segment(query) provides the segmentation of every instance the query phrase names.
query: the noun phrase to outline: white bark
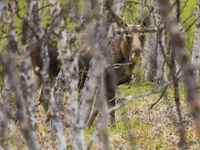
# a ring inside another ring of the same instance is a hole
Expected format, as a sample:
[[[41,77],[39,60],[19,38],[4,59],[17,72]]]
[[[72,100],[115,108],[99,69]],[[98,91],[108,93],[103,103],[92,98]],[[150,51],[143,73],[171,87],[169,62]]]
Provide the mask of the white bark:
[[[98,80],[100,73],[100,69],[96,69],[99,68],[98,62],[93,58],[90,63],[90,70],[88,72],[89,80],[88,78],[85,82],[85,85],[81,94],[80,103],[80,107],[78,115],[79,115],[78,117],[82,119],[79,119],[79,123],[81,127],[85,127],[89,118],[92,109],[94,97],[96,93]]]
[[[196,17],[196,24],[195,28],[194,41],[193,45],[192,60],[192,64],[194,65],[195,69],[195,75],[196,81],[199,81],[199,75],[200,59],[200,0],[197,0],[197,4]]]
[[[16,60],[18,56],[19,48],[18,50],[18,45],[15,28],[14,19],[15,7],[15,2],[13,1],[8,1],[10,5],[10,9],[8,13],[10,17],[10,23],[8,37],[8,47],[7,51],[8,57],[8,61],[9,65],[7,70],[8,80],[10,82],[10,86],[13,91],[14,91],[17,101],[17,113],[18,117],[17,118],[20,124],[21,130],[23,134],[29,148],[31,149],[38,150],[39,148],[37,141],[35,129],[36,129],[36,121],[37,111],[34,99],[33,79],[32,81],[31,79],[31,61],[29,56],[25,59],[23,63],[19,64],[18,65],[18,73],[16,72],[15,65],[13,60]],[[28,44],[24,46],[24,50],[28,49],[29,44]],[[17,74],[19,75],[20,79],[18,78]]]
[[[166,34],[165,36],[165,31],[164,29],[161,33],[160,37],[157,38],[161,38],[161,43],[158,43],[157,58],[157,62],[156,77],[156,82],[161,85],[165,84],[167,80],[166,66],[166,62],[163,55],[161,51],[162,51],[161,48],[163,48],[164,52],[166,52],[165,49],[165,40]],[[162,44],[162,47],[159,45]]]
[[[60,150],[66,150],[67,148],[66,144],[66,140],[64,132],[64,130],[61,119],[60,120],[60,115],[59,110],[54,97],[54,92],[51,88],[49,77],[49,73],[48,75],[49,69],[49,59],[48,55],[47,48],[46,48],[43,54],[43,63],[45,64],[41,73],[42,74],[43,82],[43,99],[44,97],[45,101],[48,101],[49,108],[52,126],[52,131],[55,135],[55,138],[53,134],[53,139],[57,140],[56,141],[57,149]]]
[[[84,139],[84,128],[79,126],[78,123],[78,119],[84,119],[82,118],[78,118],[79,103],[78,102],[78,83],[79,79],[78,74],[78,60],[77,56],[71,56],[70,49],[67,50],[70,52],[66,53],[65,48],[67,45],[67,35],[66,30],[63,30],[61,33],[62,38],[58,41],[59,55],[59,59],[61,60],[63,72],[64,73],[65,85],[67,90],[66,93],[66,106],[67,118],[67,122],[70,126],[70,139],[72,146],[74,150],[85,150]]]
[[[113,0],[113,2],[112,9],[114,13],[118,16],[122,16],[123,10],[123,0]]]
[[[106,103],[105,98],[106,100],[105,93],[104,76],[103,78],[104,70],[103,66],[99,66],[101,71],[101,75],[99,83],[99,97],[97,99],[97,104],[99,112],[99,120],[97,125],[97,129],[98,133],[96,137],[97,142],[97,146],[99,150],[108,150],[110,149],[109,142],[108,132],[107,121],[108,116],[106,107]]]
[[[157,63],[156,68],[156,79],[155,79],[157,83],[158,84],[162,84],[163,86],[167,80],[166,67],[166,63],[163,55],[161,51],[165,52],[165,46],[166,48],[165,43],[166,43],[165,40],[166,35],[165,34],[165,30],[163,29],[160,34],[159,36],[157,32],[157,56],[156,65]],[[155,9],[154,13],[155,19],[155,23],[154,23],[157,28],[162,28],[160,29],[164,28],[164,23],[163,25],[162,19],[159,13],[158,9],[159,9],[157,1],[154,1],[155,5],[154,9]],[[158,41],[161,39],[161,42]],[[164,49],[161,49],[162,48]]]
[[[144,52],[142,61],[143,75],[143,80],[146,81],[153,81],[154,75],[155,75],[156,63],[156,59],[157,55],[156,57],[157,49],[157,37],[156,33],[147,33],[146,37],[146,41],[144,47]],[[154,20],[154,13],[151,13],[150,16],[152,20]],[[152,21],[150,25],[150,27],[153,27],[154,25],[153,21]],[[154,0],[151,0],[151,5],[154,6]]]
[[[4,83],[4,87],[2,91],[1,98],[1,103],[2,105],[0,107],[0,142],[1,140],[0,146],[3,148],[1,149],[9,150],[10,148],[10,142],[8,137],[9,123],[9,119],[8,115],[10,112],[10,104],[11,92],[8,79],[6,76]],[[0,1],[0,19],[3,19],[4,15],[3,12],[7,11],[6,10],[5,6],[4,1]]]
[[[27,1],[27,9],[23,19],[22,28],[22,42],[24,45],[28,43],[33,37],[39,38],[41,37],[40,20],[39,7],[39,2],[40,4],[39,0],[31,0]]]
[[[11,92],[9,84],[7,77],[5,80],[5,84],[3,89],[1,98],[2,102],[2,106],[0,106],[0,141],[1,141],[0,145],[1,145],[3,149],[8,150],[10,150],[10,143],[8,135],[9,125],[10,121],[9,123],[9,118],[8,116],[11,111],[10,108]]]
[[[157,43],[157,38],[156,33],[147,33],[146,38],[146,40],[144,48],[144,52],[142,62],[142,68],[144,69],[143,72],[143,77],[144,81],[153,81],[154,75],[155,75],[156,65],[156,59],[157,55],[156,57]]]
[[[159,84],[163,84],[165,83],[167,79],[166,70],[166,64],[162,53],[161,52],[161,47],[160,47],[158,38],[161,38],[161,43],[164,49],[165,49],[165,31],[163,30],[160,37],[158,37],[158,33],[148,33],[146,37],[146,41],[144,49],[144,53],[143,60],[142,64],[144,69],[143,74],[144,81],[155,81]],[[156,1],[154,0],[152,0],[151,3],[154,9],[151,15],[153,24],[150,26],[156,26],[162,29],[163,25],[161,22],[161,17],[158,10],[158,5]]]
[[[61,35],[59,40],[58,41],[58,51],[59,55],[58,57],[60,60],[62,65],[62,69],[64,77],[65,86],[67,90],[65,91],[66,93],[66,103],[65,110],[67,113],[66,121],[67,119],[67,124],[69,124],[69,131],[70,139],[72,146],[74,150],[85,150],[84,139],[84,128],[79,127],[77,123],[78,123],[78,111],[79,107],[78,98],[78,84],[79,78],[78,73],[79,75],[78,63],[78,59],[76,55],[73,55],[73,52],[75,49],[71,47],[68,43],[68,35],[66,29],[59,28],[60,25],[64,25],[64,20],[63,20],[59,17],[57,17],[56,20],[57,27],[53,30]],[[51,10],[53,17],[60,13],[61,9],[60,5],[57,1],[53,0],[49,1],[55,7]],[[68,47],[67,51],[66,47]]]
[[[69,130],[70,135],[70,139],[72,146],[74,150],[85,150],[84,139],[84,128],[79,126],[78,121],[78,119],[84,119],[82,118],[78,118],[79,103],[78,102],[78,84],[79,78],[78,74],[79,74],[78,64],[78,60],[77,56],[73,55],[71,55],[73,51],[73,49],[68,49],[67,51],[65,50],[67,45],[67,37],[68,37],[66,29],[64,29],[61,33],[61,37],[58,42],[59,58],[62,64],[62,68],[64,76],[66,89],[67,89],[66,94],[66,104],[65,109],[67,113],[67,123],[68,123],[70,127],[70,132]],[[68,48],[71,48],[68,44]]]
[[[140,0],[139,13],[138,17],[138,21],[141,21],[143,18],[145,14],[145,0]]]
[[[5,10],[5,5],[3,0],[1,0],[0,3],[0,17],[2,17],[3,11],[4,8]]]

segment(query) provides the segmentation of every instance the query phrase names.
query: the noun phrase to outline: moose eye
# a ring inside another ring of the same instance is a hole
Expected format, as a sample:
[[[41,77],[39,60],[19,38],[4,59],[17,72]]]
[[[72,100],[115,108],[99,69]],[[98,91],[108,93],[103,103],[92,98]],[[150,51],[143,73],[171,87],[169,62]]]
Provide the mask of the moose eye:
[[[144,44],[145,35],[140,35],[140,37],[139,38],[142,46],[143,48]]]
[[[131,43],[132,39],[132,37],[128,35],[126,36],[128,43]]]
[[[140,35],[139,39],[141,40],[139,41],[143,41],[145,37],[144,35]]]

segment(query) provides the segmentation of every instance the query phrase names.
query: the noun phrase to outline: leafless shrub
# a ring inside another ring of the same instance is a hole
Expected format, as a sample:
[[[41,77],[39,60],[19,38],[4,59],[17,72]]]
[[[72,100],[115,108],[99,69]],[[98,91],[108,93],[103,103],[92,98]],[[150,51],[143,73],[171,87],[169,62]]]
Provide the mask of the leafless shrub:
[[[118,84],[124,83],[127,76],[130,78],[135,65],[133,59],[142,58],[142,43],[140,40],[142,34],[146,32],[156,32],[160,30],[153,27],[149,28],[141,26],[128,25],[117,16],[123,16],[124,9],[123,7],[124,3],[120,0],[103,0],[101,4],[97,0],[91,1],[83,1],[83,5],[87,8],[80,11],[78,7],[80,0],[68,0],[66,6],[62,6],[61,1],[55,0],[51,0],[48,2],[43,2],[40,8],[41,1],[37,0],[30,0],[26,2],[26,7],[24,16],[20,17],[18,1],[14,0],[8,0],[8,7],[1,0],[0,4],[0,18],[2,21],[1,25],[7,27],[6,36],[6,42],[5,51],[0,51],[0,60],[5,76],[4,87],[1,94],[0,117],[0,149],[11,149],[11,145],[9,133],[14,131],[9,126],[10,122],[20,130],[29,149],[34,150],[40,149],[38,130],[39,121],[37,116],[41,114],[38,105],[42,104],[46,114],[46,122],[51,131],[51,138],[53,141],[52,149],[66,150],[68,142],[66,136],[65,128],[68,128],[67,132],[72,148],[76,150],[83,150],[90,149],[94,140],[99,150],[107,150],[111,149],[108,132],[108,119],[110,114],[112,124],[114,121],[114,111],[120,109],[136,98],[147,96],[155,92],[154,91],[141,94],[136,96],[132,95],[125,98],[119,98],[122,102],[115,106],[115,92]],[[161,13],[166,24],[171,36],[171,41],[177,60],[181,65],[188,91],[188,96],[191,106],[191,110],[196,122],[198,135],[200,138],[199,123],[199,103],[196,84],[193,78],[193,71],[188,62],[187,56],[185,53],[182,39],[172,16],[170,15],[167,1],[160,1]],[[96,129],[89,143],[85,143],[85,135],[84,130],[90,122],[91,116],[95,116],[92,111],[94,108],[97,115]],[[89,58],[87,62],[86,72],[83,83],[80,87],[81,75],[80,71],[82,68],[80,64],[82,53],[85,51]],[[15,15],[21,19],[21,31],[20,35],[17,34]],[[136,149],[137,142],[132,134],[128,133],[132,149]],[[172,68],[175,88],[177,93],[178,87],[178,79],[173,67]],[[178,93],[175,94],[180,120],[182,123],[179,105],[179,98]],[[131,127],[126,116],[124,118],[125,127],[131,132]],[[44,13],[49,13],[49,17],[46,22],[43,12]],[[71,23],[79,26],[75,28],[67,26]],[[145,1],[141,1],[141,7],[147,5]],[[140,4],[137,2],[126,1],[127,5],[131,3]],[[166,87],[160,99],[170,84],[170,83]],[[128,65],[129,69],[122,69]],[[183,132],[180,137],[184,136]],[[89,53],[85,50],[89,49]],[[186,141],[182,138],[182,142]]]

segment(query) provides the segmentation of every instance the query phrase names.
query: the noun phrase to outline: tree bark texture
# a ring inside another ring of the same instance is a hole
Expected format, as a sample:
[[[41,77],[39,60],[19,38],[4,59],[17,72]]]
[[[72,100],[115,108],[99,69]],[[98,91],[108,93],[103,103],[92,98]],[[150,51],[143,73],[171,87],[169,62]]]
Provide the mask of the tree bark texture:
[[[195,75],[196,81],[199,81],[199,75],[200,59],[200,0],[197,0],[196,16],[196,23],[195,28],[194,41],[193,45],[192,58],[192,63],[195,68],[195,73],[194,71]]]
[[[181,66],[183,73],[184,80],[186,87],[188,96],[188,100],[191,108],[191,112],[194,118],[196,127],[197,135],[199,139],[200,137],[200,110],[200,103],[199,96],[197,92],[197,85],[194,74],[194,71],[189,62],[184,46],[184,42],[180,34],[180,31],[178,25],[176,21],[176,17],[175,19],[170,12],[168,0],[158,0],[159,3],[161,15],[162,15],[166,24],[167,29],[170,35],[172,48],[174,51],[176,59]]]
[[[157,1],[153,0],[151,2],[151,6],[153,6],[153,10],[150,15],[151,15],[151,25],[149,26],[156,26],[156,27],[161,30],[157,33],[148,33],[146,37],[146,41],[144,49],[144,55],[142,65],[143,63],[143,75],[144,81],[153,81],[157,82],[157,84],[161,85],[165,83],[167,79],[166,72],[166,65],[164,57],[161,51],[161,43],[163,48],[165,48],[165,32],[163,29],[164,25],[162,22],[161,16],[160,15],[158,11],[158,6]],[[160,43],[158,37],[159,39],[160,37],[161,41]]]

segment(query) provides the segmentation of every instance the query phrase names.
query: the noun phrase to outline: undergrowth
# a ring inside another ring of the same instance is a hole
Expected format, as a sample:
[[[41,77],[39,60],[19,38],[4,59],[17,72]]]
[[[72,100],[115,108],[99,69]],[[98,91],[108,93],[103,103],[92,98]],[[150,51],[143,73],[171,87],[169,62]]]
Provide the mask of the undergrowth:
[[[178,131],[179,127],[179,122],[176,110],[173,93],[173,88],[170,86],[166,93],[158,104],[153,107],[150,111],[149,108],[153,102],[155,102],[160,96],[161,92],[153,93],[149,96],[144,97],[136,99],[129,103],[121,109],[116,111],[116,122],[112,127],[108,120],[108,130],[110,145],[113,150],[124,150],[122,149],[130,150],[134,148],[140,150],[140,149],[149,150],[159,149],[170,150],[178,149],[179,141],[179,135]],[[39,111],[37,133],[39,142],[42,150],[54,150],[55,146],[54,139],[51,139],[51,132],[49,122],[46,122],[46,115],[41,105]],[[186,136],[188,145],[188,149],[193,150],[198,150],[199,148],[195,134],[194,129],[193,122],[189,112],[189,107],[187,103],[186,96],[184,89],[180,89],[180,95],[182,111],[184,115],[185,120],[186,132]],[[117,90],[116,97],[124,97],[132,95],[139,95],[145,92],[150,91],[161,91],[162,88],[153,84],[149,82],[142,85],[138,86],[127,84],[119,86]],[[13,149],[21,150],[19,149],[26,149],[25,142],[18,128],[11,121],[10,128],[10,132],[9,137]],[[87,145],[96,129],[94,125],[89,128],[88,127],[85,129],[85,133],[86,145]],[[69,141],[68,132],[67,128],[65,134],[66,135],[67,145],[69,150],[72,149]],[[95,141],[92,145],[91,149],[96,150]]]
[[[161,149],[170,150],[179,149],[179,131],[178,133],[179,125],[179,120],[176,111],[173,92],[174,92],[172,87],[169,87],[166,93],[158,104],[154,106],[152,110],[148,110],[152,103],[158,99],[161,93],[162,92],[155,93],[145,97],[136,99],[131,102],[123,108],[116,112],[116,122],[114,127],[110,127],[109,130],[110,142],[112,149],[116,150],[120,150],[124,149],[129,150],[133,149],[133,144],[136,149],[143,149],[148,150]],[[179,90],[180,93],[181,105],[185,120],[186,132],[186,136],[188,145],[188,149],[193,150],[200,149],[196,139],[194,129],[193,122],[189,112],[189,108],[187,104],[186,96],[184,88]],[[131,95],[139,95],[145,92],[150,91],[161,91],[162,88],[150,82],[138,86],[127,84],[119,86],[117,93],[117,97],[125,97]],[[86,136],[91,135],[91,130],[90,130],[86,129]],[[92,149],[96,149],[95,143]],[[92,130],[95,130],[94,127]]]

